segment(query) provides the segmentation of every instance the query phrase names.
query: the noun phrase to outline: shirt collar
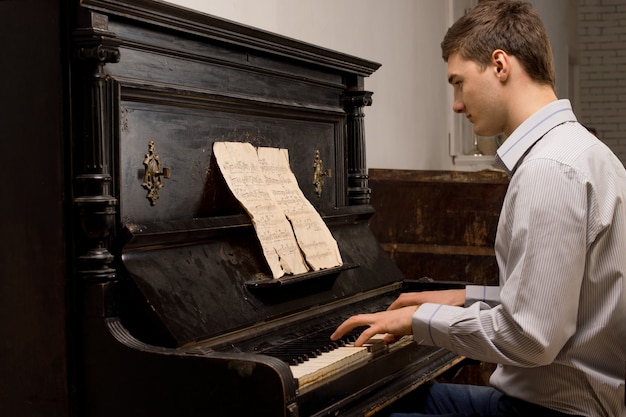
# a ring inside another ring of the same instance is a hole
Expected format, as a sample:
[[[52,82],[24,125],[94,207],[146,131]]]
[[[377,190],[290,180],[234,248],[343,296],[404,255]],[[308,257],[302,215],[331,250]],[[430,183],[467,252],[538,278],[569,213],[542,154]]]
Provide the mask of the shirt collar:
[[[520,160],[535,143],[540,139],[549,131],[556,126],[567,121],[577,121],[568,99],[562,99],[550,103],[535,113],[527,119],[519,126],[514,131],[498,149],[496,159],[505,170],[511,176]]]

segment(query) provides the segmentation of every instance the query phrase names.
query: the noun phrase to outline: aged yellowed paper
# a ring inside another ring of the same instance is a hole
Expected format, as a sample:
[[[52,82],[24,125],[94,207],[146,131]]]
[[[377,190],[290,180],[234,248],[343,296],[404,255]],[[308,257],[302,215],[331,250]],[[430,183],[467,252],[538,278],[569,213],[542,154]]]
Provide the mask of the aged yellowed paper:
[[[288,149],[260,147],[257,150],[260,167],[265,177],[265,181],[274,198],[291,223],[294,233],[308,265],[314,270],[318,270],[342,265],[342,259],[336,242],[323,220],[317,211],[304,195],[299,187],[297,180],[290,167],[289,162]]]
[[[299,274],[307,271],[309,266],[313,271],[342,265],[342,259],[336,242],[323,220],[299,188],[296,177],[290,169],[288,151],[284,149],[264,147],[255,148],[250,143],[228,142],[217,142],[212,146],[219,167],[230,189],[250,215],[264,253],[274,277],[278,278],[284,274]]]
[[[256,149],[250,143],[222,142],[216,142],[213,146],[213,151],[223,176],[228,186],[250,216],[262,248],[265,257],[269,265],[274,278],[278,278],[286,274],[299,274],[308,271],[290,224],[283,212],[278,206],[266,184],[258,160]]]

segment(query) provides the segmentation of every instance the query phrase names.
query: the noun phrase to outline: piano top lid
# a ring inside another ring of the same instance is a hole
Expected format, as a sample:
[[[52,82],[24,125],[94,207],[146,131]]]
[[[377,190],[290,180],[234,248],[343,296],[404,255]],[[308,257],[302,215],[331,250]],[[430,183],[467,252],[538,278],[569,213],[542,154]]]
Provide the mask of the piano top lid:
[[[370,75],[380,67],[379,63],[354,56],[256,28],[159,0],[82,0],[81,6],[94,11],[161,25],[167,28],[171,28],[228,44],[242,46],[273,55],[278,55],[338,71],[365,77]]]

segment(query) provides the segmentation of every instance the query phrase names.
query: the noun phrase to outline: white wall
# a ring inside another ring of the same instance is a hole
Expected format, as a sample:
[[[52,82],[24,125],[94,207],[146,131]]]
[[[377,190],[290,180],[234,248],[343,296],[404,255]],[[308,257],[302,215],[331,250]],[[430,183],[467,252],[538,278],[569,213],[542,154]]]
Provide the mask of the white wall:
[[[560,98],[571,98],[572,102],[576,101],[576,91],[572,91],[572,84],[570,78],[570,65],[574,63],[576,53],[577,53],[576,37],[577,31],[577,18],[578,0],[530,0],[535,6],[542,17],[552,45],[555,67],[557,74],[557,78],[556,83],[557,93]]]
[[[175,4],[345,53],[381,63],[382,67],[366,80],[365,88],[374,92],[373,106],[365,109],[367,168],[419,169],[428,170],[468,169],[454,165],[449,155],[450,93],[446,78],[446,66],[441,58],[440,43],[449,25],[448,14],[449,1],[441,0],[168,0]],[[567,69],[569,52],[568,35],[572,27],[567,22],[574,0],[531,0],[541,13],[553,43],[557,67],[558,87],[562,97],[568,97]]]

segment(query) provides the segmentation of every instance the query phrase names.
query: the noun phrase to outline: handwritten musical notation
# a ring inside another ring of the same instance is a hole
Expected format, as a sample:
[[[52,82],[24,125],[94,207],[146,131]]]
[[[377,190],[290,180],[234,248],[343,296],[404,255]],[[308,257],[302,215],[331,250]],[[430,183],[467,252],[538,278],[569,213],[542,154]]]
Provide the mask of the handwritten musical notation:
[[[265,256],[274,277],[278,278],[286,274],[296,274],[303,273],[310,269],[318,270],[342,265],[342,259],[336,242],[320,215],[306,198],[298,186],[297,180],[290,168],[288,150],[275,148],[263,147],[256,148],[249,143],[239,142],[215,142],[213,146],[214,155],[226,182],[235,196],[250,215]]]

